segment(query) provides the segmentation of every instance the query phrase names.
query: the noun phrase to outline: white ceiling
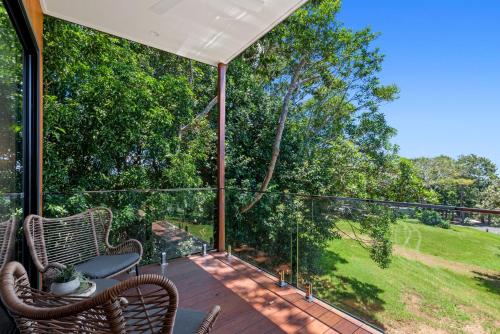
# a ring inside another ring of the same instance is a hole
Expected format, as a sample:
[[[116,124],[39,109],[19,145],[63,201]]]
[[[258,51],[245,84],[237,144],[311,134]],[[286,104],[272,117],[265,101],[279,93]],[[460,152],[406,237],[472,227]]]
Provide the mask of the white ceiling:
[[[42,0],[41,4],[45,14],[76,23],[198,61],[212,65],[229,62],[308,0]]]

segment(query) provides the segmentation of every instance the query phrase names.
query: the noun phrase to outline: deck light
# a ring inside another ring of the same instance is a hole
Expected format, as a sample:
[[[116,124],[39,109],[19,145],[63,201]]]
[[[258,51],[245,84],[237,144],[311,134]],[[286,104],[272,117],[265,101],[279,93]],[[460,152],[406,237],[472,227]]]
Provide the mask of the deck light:
[[[168,264],[167,261],[167,256],[166,252],[162,252],[161,255],[161,272],[163,276],[166,276]]]
[[[285,272],[284,270],[280,270],[279,273],[279,282],[278,280],[277,284],[279,287],[283,287],[287,286],[287,282],[285,280]]]
[[[305,298],[308,302],[312,302],[314,299],[313,295],[312,294],[312,283],[309,282],[305,284],[306,289],[306,293]]]
[[[232,254],[231,245],[228,245],[227,252],[227,259],[230,260],[232,259]]]
[[[204,243],[202,246],[202,256],[206,256],[207,254],[207,244]]]

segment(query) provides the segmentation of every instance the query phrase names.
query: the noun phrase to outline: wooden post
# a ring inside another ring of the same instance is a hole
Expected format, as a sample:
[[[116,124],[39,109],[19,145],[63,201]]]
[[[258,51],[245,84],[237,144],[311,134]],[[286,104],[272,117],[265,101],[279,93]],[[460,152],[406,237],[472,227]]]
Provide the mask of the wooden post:
[[[223,252],[225,249],[225,117],[226,109],[225,111],[226,89],[226,76],[227,64],[219,63],[218,66],[218,110],[217,143],[217,214],[218,212],[217,245],[218,251]]]

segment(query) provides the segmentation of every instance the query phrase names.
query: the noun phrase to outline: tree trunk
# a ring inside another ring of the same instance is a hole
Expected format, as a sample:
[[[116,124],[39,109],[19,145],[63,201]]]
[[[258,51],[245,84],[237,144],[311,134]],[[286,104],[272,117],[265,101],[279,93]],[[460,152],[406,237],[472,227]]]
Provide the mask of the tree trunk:
[[[283,133],[291,99],[293,94],[298,87],[299,80],[301,71],[305,64],[305,59],[302,59],[295,69],[288,88],[282,103],[281,112],[272,149],[271,159],[266,174],[262,183],[254,198],[251,202],[241,209],[241,213],[244,213],[251,209],[254,205],[258,203],[267,189],[273,175],[276,164],[280,151],[280,147]]]

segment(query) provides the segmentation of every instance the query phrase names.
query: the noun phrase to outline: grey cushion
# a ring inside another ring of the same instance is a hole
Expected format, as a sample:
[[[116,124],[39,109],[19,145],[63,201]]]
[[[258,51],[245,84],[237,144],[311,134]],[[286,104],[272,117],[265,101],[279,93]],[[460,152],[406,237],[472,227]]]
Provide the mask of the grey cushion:
[[[199,328],[207,315],[208,314],[203,312],[187,309],[177,309],[177,311],[174,325],[173,334],[194,334]],[[134,319],[128,319],[128,324],[136,330],[136,326],[146,325],[148,324],[146,319],[139,320],[134,318],[138,315],[136,311],[125,310],[133,313]],[[159,312],[163,312],[163,310],[156,308],[149,309],[148,306],[147,308],[151,314],[155,314]],[[141,333],[145,333],[149,334],[153,331],[141,328]],[[157,323],[160,327],[163,323]],[[134,333],[137,332],[133,330],[130,332]],[[154,332],[156,332],[155,327]]]
[[[173,334],[192,334],[196,332],[199,328],[203,321],[208,314],[203,312],[193,310],[185,309],[178,309],[177,312],[175,321],[174,325]]]
[[[81,272],[91,278],[104,278],[119,272],[124,269],[130,266],[134,263],[139,259],[139,253],[127,253],[129,254],[111,255],[107,255],[97,256],[85,262],[79,264],[75,266],[76,270]]]

